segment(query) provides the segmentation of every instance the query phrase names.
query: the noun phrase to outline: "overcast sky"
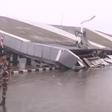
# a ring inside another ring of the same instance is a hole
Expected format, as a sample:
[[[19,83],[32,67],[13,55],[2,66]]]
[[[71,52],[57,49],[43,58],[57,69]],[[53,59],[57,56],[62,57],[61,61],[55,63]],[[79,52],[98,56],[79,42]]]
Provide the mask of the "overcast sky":
[[[82,22],[82,21],[90,18],[95,15],[96,17],[91,21],[84,24],[84,27],[86,27],[103,31],[112,34],[112,0],[0,0],[0,15],[18,19],[21,20],[26,20],[30,21],[34,23],[38,22],[42,23],[53,24],[63,25],[76,26],[80,26],[80,22]]]

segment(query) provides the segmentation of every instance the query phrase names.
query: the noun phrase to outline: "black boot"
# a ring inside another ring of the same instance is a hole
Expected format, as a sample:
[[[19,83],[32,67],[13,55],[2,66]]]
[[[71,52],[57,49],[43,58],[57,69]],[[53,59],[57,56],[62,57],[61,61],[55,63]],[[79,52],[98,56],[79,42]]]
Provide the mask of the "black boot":
[[[5,98],[3,98],[0,104],[1,105],[5,105]]]

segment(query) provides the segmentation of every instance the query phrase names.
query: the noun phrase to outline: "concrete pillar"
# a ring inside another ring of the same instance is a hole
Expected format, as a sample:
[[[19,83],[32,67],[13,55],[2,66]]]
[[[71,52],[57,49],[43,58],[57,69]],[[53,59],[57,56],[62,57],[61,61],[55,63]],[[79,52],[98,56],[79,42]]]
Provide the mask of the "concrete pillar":
[[[8,54],[7,59],[11,68],[13,66],[12,63],[13,60],[11,59],[13,59],[12,56],[11,54]]]
[[[37,66],[37,62],[35,60],[31,60],[31,63],[32,67],[36,68]]]
[[[30,58],[26,58],[26,65],[31,66],[31,59]]]
[[[12,58],[11,56],[14,67],[15,66],[17,66],[18,62],[18,55],[16,54],[12,54]]]
[[[18,64],[19,70],[24,70],[26,67],[26,58],[19,58],[19,66]]]

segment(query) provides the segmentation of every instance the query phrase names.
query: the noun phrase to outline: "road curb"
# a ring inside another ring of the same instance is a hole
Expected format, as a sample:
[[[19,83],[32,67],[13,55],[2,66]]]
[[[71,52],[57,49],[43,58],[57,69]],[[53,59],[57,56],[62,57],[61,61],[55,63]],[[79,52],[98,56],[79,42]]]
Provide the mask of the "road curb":
[[[21,74],[26,73],[37,72],[50,71],[58,69],[55,67],[44,67],[42,68],[30,69],[17,70],[11,71],[11,74],[14,74],[12,75],[17,74]]]

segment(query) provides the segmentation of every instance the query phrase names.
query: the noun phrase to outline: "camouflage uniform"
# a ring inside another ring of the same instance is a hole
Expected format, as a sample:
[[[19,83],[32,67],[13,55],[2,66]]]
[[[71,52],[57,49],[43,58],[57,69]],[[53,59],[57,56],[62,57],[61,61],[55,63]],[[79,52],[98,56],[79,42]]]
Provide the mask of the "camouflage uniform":
[[[7,57],[4,50],[4,46],[3,39],[4,39],[3,35],[0,34],[0,85],[2,92],[2,100],[0,104],[3,105],[5,105],[6,94],[7,90],[8,83],[9,71],[7,70],[9,70],[8,66],[8,62]]]
[[[9,70],[8,65],[6,62],[4,62],[1,68],[0,81],[0,85],[2,92],[2,100],[0,104],[3,105],[5,105],[6,96],[8,84],[9,74],[8,68]]]
[[[3,88],[2,93],[2,104],[5,104],[6,94],[7,93],[8,81],[9,74],[8,71],[6,71],[3,73],[3,77],[2,90]]]

